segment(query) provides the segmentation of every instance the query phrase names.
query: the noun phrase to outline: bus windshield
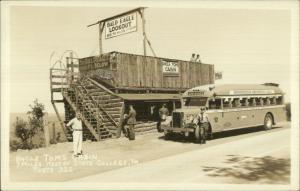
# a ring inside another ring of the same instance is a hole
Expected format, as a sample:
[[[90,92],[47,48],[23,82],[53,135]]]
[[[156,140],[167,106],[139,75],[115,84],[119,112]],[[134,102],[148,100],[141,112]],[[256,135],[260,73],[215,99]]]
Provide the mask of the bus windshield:
[[[187,97],[189,98],[185,98],[184,101],[184,106],[206,106],[207,98],[208,97]]]

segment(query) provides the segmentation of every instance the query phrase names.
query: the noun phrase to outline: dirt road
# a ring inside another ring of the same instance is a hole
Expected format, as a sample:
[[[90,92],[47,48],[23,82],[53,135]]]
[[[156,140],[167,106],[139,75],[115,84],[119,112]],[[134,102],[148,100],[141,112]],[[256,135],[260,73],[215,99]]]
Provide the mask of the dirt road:
[[[129,141],[125,138],[116,139],[99,142],[84,142],[84,157],[78,158],[72,158],[72,143],[63,143],[40,149],[29,151],[21,151],[10,154],[10,169],[12,181],[86,181],[109,182],[137,181],[142,182],[169,182],[234,183],[275,183],[286,184],[289,182],[290,162],[289,156],[290,148],[290,123],[286,123],[283,127],[274,129],[269,131],[261,131],[257,129],[247,129],[224,133],[216,134],[214,139],[209,141],[204,145],[195,144],[192,140],[181,137],[176,137],[172,140],[164,140],[163,134],[154,133],[138,136],[135,141]]]

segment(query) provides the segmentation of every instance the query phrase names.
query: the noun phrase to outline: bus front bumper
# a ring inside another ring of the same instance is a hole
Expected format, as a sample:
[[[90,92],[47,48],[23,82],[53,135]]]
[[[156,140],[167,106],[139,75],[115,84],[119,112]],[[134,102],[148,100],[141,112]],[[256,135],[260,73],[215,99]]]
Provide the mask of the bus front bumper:
[[[183,133],[190,132],[194,132],[194,128],[190,127],[185,127],[181,128],[175,127],[164,127],[163,129],[166,131],[177,133]]]

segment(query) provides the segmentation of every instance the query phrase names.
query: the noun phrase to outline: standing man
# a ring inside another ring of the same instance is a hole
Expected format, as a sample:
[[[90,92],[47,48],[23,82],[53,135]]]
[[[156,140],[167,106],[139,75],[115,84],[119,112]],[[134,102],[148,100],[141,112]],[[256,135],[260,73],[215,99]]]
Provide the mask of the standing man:
[[[191,59],[190,60],[191,62],[195,62],[196,60],[195,53],[193,53]]]
[[[125,118],[129,127],[127,133],[128,131],[128,136],[129,140],[135,140],[135,134],[134,127],[136,123],[136,112],[134,108],[133,109],[133,105],[129,105],[129,113]]]
[[[200,114],[198,115],[199,121],[200,131],[200,135],[196,135],[196,137],[199,136],[198,139],[200,139],[200,144],[205,144],[207,139],[207,138],[211,138],[212,138],[212,134],[210,132],[209,137],[208,136],[209,125],[209,121],[206,113],[205,112],[205,108],[200,108]]]
[[[166,118],[169,114],[169,112],[167,108],[166,109],[166,104],[163,104],[159,111],[159,120],[157,124],[157,128],[158,132],[162,132],[161,126],[161,122],[166,120]]]
[[[197,54],[196,59],[195,61],[199,63],[201,63],[200,56],[201,55]]]
[[[80,113],[76,113],[76,117],[69,121],[66,126],[69,127],[71,126],[71,130],[73,131],[73,156],[75,157],[79,157],[77,156],[82,155],[82,135],[83,137],[82,132],[82,124],[81,115]]]

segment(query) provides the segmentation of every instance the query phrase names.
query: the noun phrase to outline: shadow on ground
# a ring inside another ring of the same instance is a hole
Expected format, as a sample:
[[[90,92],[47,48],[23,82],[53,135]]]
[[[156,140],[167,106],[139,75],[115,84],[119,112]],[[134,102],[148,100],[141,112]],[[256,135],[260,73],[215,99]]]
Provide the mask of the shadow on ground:
[[[207,173],[208,176],[215,177],[222,177],[235,178],[240,180],[249,181],[258,181],[264,183],[269,183],[288,184],[290,181],[290,159],[279,158],[275,158],[270,156],[258,157],[252,157],[233,155],[227,155],[228,158],[224,161],[225,167],[215,167],[203,166],[203,171]]]

